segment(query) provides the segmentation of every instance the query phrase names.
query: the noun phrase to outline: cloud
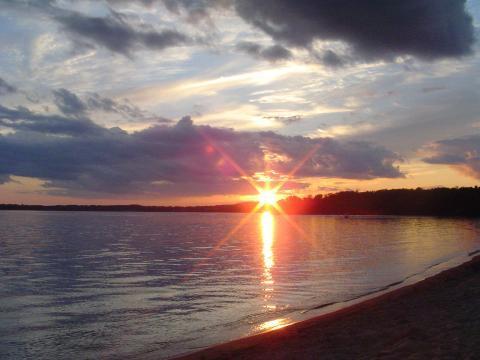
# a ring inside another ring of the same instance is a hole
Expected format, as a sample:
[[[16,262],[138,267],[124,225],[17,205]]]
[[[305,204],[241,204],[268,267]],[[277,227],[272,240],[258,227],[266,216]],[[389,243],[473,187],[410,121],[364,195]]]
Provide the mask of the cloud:
[[[123,17],[113,11],[111,15],[104,17],[94,17],[71,11],[55,15],[55,19],[73,36],[75,41],[77,36],[84,40],[89,41],[97,45],[108,49],[113,52],[119,53],[127,56],[131,56],[133,51],[139,48],[145,48],[155,50],[163,50],[167,48],[190,44],[194,41],[186,35],[174,30],[167,29],[160,31],[149,29],[139,29],[135,28],[125,21]]]
[[[214,1],[198,0],[164,0],[167,9],[178,15],[187,14],[187,18],[194,19],[197,23],[211,18],[210,10],[231,8],[246,22],[270,35],[273,39],[282,45],[308,49],[316,59],[331,67],[336,67],[356,62],[371,62],[381,60],[390,61],[403,56],[412,56],[427,60],[463,56],[471,53],[474,40],[474,30],[472,18],[466,11],[465,0],[445,0],[427,1],[409,0],[384,2],[372,0],[359,1],[355,0],[323,1],[312,2],[307,0],[218,0]],[[246,51],[258,56],[259,47],[243,47]],[[323,42],[320,55],[315,48],[318,41]]]
[[[372,132],[379,129],[379,125],[376,126],[372,123],[367,122],[363,121],[358,121],[351,124],[338,124],[329,126],[325,124],[320,124],[316,131],[320,137],[333,137],[350,136]]]
[[[213,22],[209,10],[213,8],[226,8],[230,6],[230,0],[163,0],[162,2],[167,10],[186,19],[190,23],[197,25],[205,23],[213,27]],[[152,0],[146,0],[148,1],[152,2]]]
[[[255,57],[272,62],[287,60],[292,59],[292,53],[287,49],[282,46],[278,45],[268,46],[270,47],[264,47],[257,43],[246,41],[242,41],[237,44],[236,48],[240,51],[245,53],[251,56]]]
[[[106,128],[96,125],[87,118],[70,118],[59,116],[38,115],[27,109],[9,109],[2,106],[0,113],[1,125],[11,128],[15,132],[0,136],[0,151],[2,158],[0,165],[0,176],[4,179],[12,175],[43,179],[47,193],[74,196],[89,196],[93,194],[109,194],[113,196],[124,196],[128,194],[153,194],[175,196],[252,193],[253,190],[241,176],[253,176],[267,168],[279,174],[287,174],[310,152],[310,156],[290,181],[292,187],[304,177],[341,177],[361,179],[369,179],[377,177],[399,177],[403,176],[394,163],[400,160],[399,156],[386,149],[363,142],[339,142],[332,139],[312,139],[299,136],[293,137],[276,134],[272,132],[243,132],[203,125],[195,125],[189,117],[184,117],[173,126],[157,125],[130,134],[118,128]],[[227,153],[244,172],[240,174],[236,166],[223,155]]]
[[[99,111],[116,114],[129,119],[136,119],[155,118],[159,122],[167,123],[171,121],[146,112],[125,99],[121,102],[102,96],[97,93],[92,93],[85,95],[83,100],[75,94],[68,90],[63,88],[52,91],[54,98],[54,102],[60,111],[67,116],[81,117],[86,115],[86,112]]]
[[[480,135],[473,135],[464,137],[437,141],[426,146],[423,150],[430,154],[422,160],[431,164],[445,164],[450,165],[469,176],[480,179]]]
[[[126,99],[122,102],[114,100],[110,98],[102,96],[97,93],[91,93],[86,98],[86,103],[89,110],[94,111],[100,111],[117,114],[127,118],[136,119],[141,118],[152,117],[152,115],[147,114],[147,112],[132,104]],[[171,122],[167,119],[159,118],[157,117],[159,121],[164,122]]]
[[[289,46],[312,48],[316,40],[325,41],[339,41],[348,45],[355,58],[362,61],[389,60],[400,56],[409,55],[429,60],[470,54],[474,38],[474,32],[471,16],[465,11],[465,0],[447,0],[425,1],[413,0],[391,1],[361,1],[355,0],[321,1],[314,2],[305,0],[292,1],[288,0],[235,0],[234,4],[236,12],[247,22],[262,30],[275,40]],[[331,63],[339,63],[334,51],[325,53],[325,61]]]
[[[288,137],[270,132],[264,135],[264,148],[268,155],[272,155],[271,169],[282,174],[288,173],[297,164],[311,151],[311,155],[296,174],[300,177],[337,177],[355,179],[371,179],[379,177],[389,178],[402,177],[401,172],[393,164],[402,160],[398,155],[382,147],[376,146],[368,142],[356,141],[341,142],[331,138],[321,138],[315,139],[299,136]]]
[[[7,175],[0,175],[0,185],[3,184],[7,183],[11,181],[11,178]]]
[[[17,91],[16,87],[13,86],[6,82],[4,79],[0,78],[0,95],[2,95],[14,93]]]
[[[86,105],[79,99],[77,95],[67,90],[62,88],[63,89],[54,90],[53,92],[54,98],[54,102],[60,111],[67,115],[71,115],[78,116],[84,115],[87,109]]]
[[[304,118],[300,115],[294,115],[292,116],[264,116],[264,118],[274,120],[285,125],[292,125],[290,124],[301,122],[303,119]]]
[[[318,60],[329,66],[336,67],[357,62],[374,62],[380,60],[392,61],[399,57],[414,56],[428,61],[471,54],[475,33],[472,18],[465,8],[466,0],[405,0],[401,1],[353,0],[324,1],[290,0],[141,0],[135,1],[109,0],[109,4],[114,8],[121,8],[135,3],[150,7],[161,3],[167,11],[178,16],[182,24],[201,25],[212,33],[215,28],[212,11],[230,9],[247,23],[269,35],[277,44],[267,48],[239,46],[245,50],[260,58],[272,61],[291,58],[290,47],[307,49]],[[152,26],[134,25],[127,20],[127,16],[108,7],[109,15],[103,17],[91,16],[75,11],[67,11],[51,4],[43,7],[41,2],[34,2],[39,10],[47,12],[67,30],[78,44],[86,41],[130,57],[139,48],[162,50],[170,47],[210,42],[193,38],[174,29],[155,30]]]
[[[100,133],[105,130],[87,118],[77,117],[73,118],[56,115],[45,115],[35,113],[26,108],[21,106],[14,109],[8,108],[0,105],[0,126],[19,131],[34,132],[46,134],[69,135],[81,136],[89,134]]]
[[[323,54],[317,57],[322,63],[328,66],[333,67],[338,67],[342,66],[346,64],[346,60],[344,59],[332,50],[327,50],[323,52]]]

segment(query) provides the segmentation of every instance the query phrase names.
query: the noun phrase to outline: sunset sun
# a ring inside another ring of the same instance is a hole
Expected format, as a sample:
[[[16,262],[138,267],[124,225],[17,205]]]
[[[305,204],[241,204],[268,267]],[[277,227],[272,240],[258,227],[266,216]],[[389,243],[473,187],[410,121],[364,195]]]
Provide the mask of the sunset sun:
[[[275,191],[273,190],[261,190],[258,195],[258,202],[262,205],[275,205],[277,201],[277,196]]]

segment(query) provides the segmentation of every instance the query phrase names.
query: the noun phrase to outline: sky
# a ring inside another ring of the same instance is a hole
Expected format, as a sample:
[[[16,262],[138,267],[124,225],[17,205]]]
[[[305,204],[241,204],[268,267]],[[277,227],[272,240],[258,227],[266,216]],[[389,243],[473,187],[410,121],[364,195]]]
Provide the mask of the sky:
[[[479,54],[480,0],[332,0],[315,2],[303,0],[142,0],[134,1],[0,0],[0,203],[51,204],[111,204],[186,205],[230,203],[253,199],[257,191],[250,185],[284,184],[278,194],[304,196],[348,190],[360,191],[393,188],[475,186],[480,184],[480,58]]]

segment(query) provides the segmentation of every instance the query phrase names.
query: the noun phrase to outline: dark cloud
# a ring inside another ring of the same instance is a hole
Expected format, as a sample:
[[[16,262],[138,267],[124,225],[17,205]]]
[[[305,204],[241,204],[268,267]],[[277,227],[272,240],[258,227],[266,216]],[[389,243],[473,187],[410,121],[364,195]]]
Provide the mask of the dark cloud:
[[[268,46],[270,47],[264,47],[257,43],[246,41],[242,41],[237,44],[236,48],[240,51],[245,53],[251,56],[255,57],[272,62],[287,60],[292,58],[292,53],[287,49],[282,46],[278,45]]]
[[[275,160],[271,168],[281,174],[287,173],[310,151],[315,150],[310,158],[306,161],[297,174],[302,177],[336,177],[356,179],[371,179],[379,177],[393,178],[402,176],[398,168],[393,166],[393,162],[402,161],[398,155],[386,149],[367,142],[353,141],[342,142],[331,138],[318,138],[314,139],[300,136],[289,137],[269,132],[264,137],[264,147],[268,153],[272,153]]]
[[[331,67],[340,67],[346,64],[346,60],[341,57],[333,51],[332,50],[328,50],[324,52],[320,56],[316,57],[324,64]]]
[[[109,4],[114,8],[136,3],[145,6],[164,5],[167,10],[189,23],[206,25],[206,29],[215,30],[212,11],[230,9],[234,11],[248,23],[270,35],[278,44],[263,50],[262,58],[274,60],[287,58],[291,55],[286,47],[298,47],[310,50],[315,58],[330,66],[338,66],[361,61],[393,60],[400,56],[412,56],[428,60],[462,56],[471,53],[475,35],[472,17],[466,11],[465,0],[393,0],[389,1],[369,0],[330,0],[313,2],[308,0],[141,0],[135,1],[109,0]],[[151,28],[134,26],[123,15],[112,10],[107,17],[94,17],[58,8],[52,1],[33,1],[37,9],[50,14],[69,32],[78,44],[85,40],[130,57],[136,48],[145,48],[162,50],[169,47],[198,43],[210,43],[206,40],[194,39],[173,29],[158,31]],[[347,50],[340,50],[336,47],[324,48],[320,54],[313,46],[316,40],[327,42],[338,41],[347,45]]]
[[[4,79],[0,78],[0,95],[2,95],[14,93],[17,91],[16,87],[13,86],[6,82]]]
[[[480,179],[480,135],[473,135],[459,138],[443,140],[432,143],[424,149],[430,153],[430,155],[424,159],[425,162],[433,164],[445,164],[453,166],[462,172],[477,179]]]
[[[281,174],[289,173],[309,151],[311,156],[298,171],[288,186],[294,186],[301,177],[339,177],[365,179],[403,176],[393,164],[400,160],[398,156],[384,148],[361,142],[341,142],[331,139],[312,139],[300,136],[294,137],[279,135],[272,132],[242,132],[202,125],[194,125],[190,117],[185,117],[173,126],[157,125],[138,132],[128,133],[118,128],[107,129],[96,125],[87,119],[37,115],[26,109],[14,110],[1,107],[0,112],[1,124],[17,131],[0,137],[0,151],[2,158],[0,165],[0,175],[4,179],[12,175],[44,179],[48,193],[76,196],[84,196],[101,193],[116,196],[128,194],[199,195],[251,193],[252,189],[241,177],[236,168],[222,155],[222,151],[230,155],[238,165],[250,176],[265,170],[267,157],[269,170]]]
[[[262,50],[262,46],[259,44],[254,42],[246,41],[242,41],[237,44],[236,47],[238,50],[243,52],[252,56],[257,56],[260,52]]]
[[[314,57],[329,66],[335,67],[358,61],[392,60],[399,56],[413,56],[429,60],[467,55],[471,52],[474,39],[474,29],[472,19],[465,9],[465,0],[395,0],[389,1],[367,0],[360,1],[356,0],[319,1],[299,0],[163,0],[166,7],[176,14],[184,13],[198,22],[211,17],[210,10],[231,8],[248,23],[262,30],[278,42],[285,45],[310,49],[315,41],[341,41],[349,46],[347,53],[339,53],[330,49],[318,54],[313,50]],[[251,51],[256,51],[252,46]]]
[[[107,97],[102,96],[97,93],[91,93],[84,96],[83,100],[73,93],[66,89],[62,88],[53,91],[54,101],[58,109],[64,114],[68,116],[83,117],[88,112],[95,111],[99,111],[117,114],[125,118],[134,119],[154,119],[158,122],[170,122],[170,120],[166,119],[150,114],[136,106],[132,104],[126,99],[122,101],[117,101]]]
[[[291,52],[287,49],[282,46],[277,44],[277,45],[270,46],[263,49],[260,54],[261,57],[269,61],[273,62],[281,60],[287,60],[291,58],[292,56]]]
[[[472,19],[465,10],[465,0],[399,0],[387,1],[367,0],[363,1],[353,0],[321,1],[297,0],[235,0],[235,10],[244,20],[267,33],[275,40],[291,46],[310,48],[315,40],[340,41],[350,45],[352,53],[356,58],[365,61],[381,59],[392,59],[398,56],[411,55],[430,60],[447,57],[454,57],[469,54],[474,40]],[[326,53],[326,61],[333,61],[332,53]]]
[[[126,100],[123,102],[116,101],[110,98],[103,97],[96,93],[94,93],[87,96],[86,102],[89,109],[94,111],[98,110],[106,112],[114,113],[131,118],[144,118],[146,115],[145,111],[130,103]]]
[[[15,1],[7,2],[5,6],[31,14],[39,14],[47,16],[55,20],[70,36],[75,45],[75,51],[96,46],[103,47],[113,52],[132,57],[135,51],[140,49],[163,50],[167,48],[201,43],[201,39],[194,39],[174,29],[166,29],[158,30],[146,24],[134,25],[129,17],[108,7],[108,16],[90,16],[77,11],[72,11],[60,6],[57,1],[49,0],[29,0],[27,1]],[[110,3],[122,5],[134,3],[135,1],[114,1]],[[140,4],[149,5],[150,1],[136,1]]]
[[[45,115],[35,113],[24,107],[18,107],[15,109],[8,108],[0,105],[0,127],[8,128],[20,131],[34,132],[47,134],[70,135],[78,136],[103,132],[104,129],[100,127],[87,118],[83,118],[79,117],[71,118],[58,115]]]
[[[54,90],[53,92],[54,98],[54,102],[60,111],[67,115],[82,116],[87,109],[86,105],[79,99],[77,95],[67,90],[62,88],[63,89]]]
[[[13,180],[9,177],[11,176],[5,175],[0,175],[0,185],[3,184],[7,183],[11,181]]]
[[[112,15],[105,17],[93,17],[75,12],[57,14],[55,18],[66,30],[74,36],[80,36],[83,40],[87,40],[95,44],[106,48],[113,52],[120,53],[124,55],[131,56],[134,50],[140,48],[145,48],[157,50],[163,50],[170,47],[185,45],[194,42],[189,37],[175,30],[170,29],[159,31],[148,29],[137,29],[132,26],[119,15],[113,12]]]

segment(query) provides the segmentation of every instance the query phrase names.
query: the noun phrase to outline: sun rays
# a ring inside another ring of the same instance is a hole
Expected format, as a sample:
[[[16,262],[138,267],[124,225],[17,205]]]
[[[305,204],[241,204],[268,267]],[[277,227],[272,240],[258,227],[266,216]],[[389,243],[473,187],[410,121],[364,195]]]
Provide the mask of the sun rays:
[[[207,134],[200,132],[201,136],[206,140],[207,146],[210,151],[215,151],[220,155],[223,160],[227,162],[237,171],[241,178],[248,182],[257,193],[256,197],[257,203],[249,212],[245,214],[237,224],[229,231],[227,235],[218,241],[207,254],[207,258],[212,257],[218,249],[224,245],[257,213],[263,210],[261,218],[262,227],[263,247],[265,265],[268,270],[273,266],[273,255],[272,251],[273,239],[273,218],[274,214],[278,214],[288,222],[299,234],[303,238],[312,241],[308,236],[283,209],[279,203],[280,192],[289,179],[293,178],[298,170],[311,158],[318,149],[318,146],[313,146],[310,150],[281,181],[277,182],[275,186],[271,187],[272,180],[264,177],[260,181],[251,176],[220,146],[211,139]],[[196,263],[189,275],[201,264]],[[271,240],[265,242],[265,237]]]

